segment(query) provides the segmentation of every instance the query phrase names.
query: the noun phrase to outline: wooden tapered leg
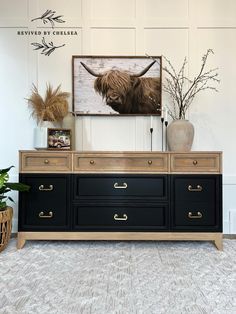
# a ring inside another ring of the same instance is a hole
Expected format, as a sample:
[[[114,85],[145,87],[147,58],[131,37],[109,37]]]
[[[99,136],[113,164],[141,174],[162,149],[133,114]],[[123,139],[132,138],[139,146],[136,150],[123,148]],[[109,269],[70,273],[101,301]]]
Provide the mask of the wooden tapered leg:
[[[22,232],[18,232],[17,239],[17,249],[20,249],[24,247],[22,246],[24,246],[26,241],[24,237],[21,233]]]
[[[223,238],[222,234],[217,234],[214,241],[216,248],[221,251],[223,250]]]

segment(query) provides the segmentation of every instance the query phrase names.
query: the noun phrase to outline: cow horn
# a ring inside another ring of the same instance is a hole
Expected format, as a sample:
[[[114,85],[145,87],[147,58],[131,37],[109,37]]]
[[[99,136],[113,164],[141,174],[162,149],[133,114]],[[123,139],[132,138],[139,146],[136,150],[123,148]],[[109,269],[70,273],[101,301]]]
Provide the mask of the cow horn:
[[[157,61],[155,60],[144,69],[139,73],[137,74],[133,74],[130,76],[135,77],[139,77],[144,75],[152,66],[152,65]]]
[[[85,64],[82,62],[80,62],[83,67],[92,75],[96,77],[101,77],[102,75],[103,74],[96,73]]]

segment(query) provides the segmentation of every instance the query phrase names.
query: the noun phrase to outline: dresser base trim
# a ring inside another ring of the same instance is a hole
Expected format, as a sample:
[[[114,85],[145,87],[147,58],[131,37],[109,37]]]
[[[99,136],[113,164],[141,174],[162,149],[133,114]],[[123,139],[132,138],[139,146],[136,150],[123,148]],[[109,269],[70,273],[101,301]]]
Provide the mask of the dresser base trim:
[[[140,240],[142,241],[147,240],[180,241],[213,241],[218,250],[223,250],[222,233],[218,233],[198,232],[195,233],[191,232],[152,232],[18,232],[17,239],[17,248],[22,249],[27,239],[28,240],[94,240],[134,240]]]

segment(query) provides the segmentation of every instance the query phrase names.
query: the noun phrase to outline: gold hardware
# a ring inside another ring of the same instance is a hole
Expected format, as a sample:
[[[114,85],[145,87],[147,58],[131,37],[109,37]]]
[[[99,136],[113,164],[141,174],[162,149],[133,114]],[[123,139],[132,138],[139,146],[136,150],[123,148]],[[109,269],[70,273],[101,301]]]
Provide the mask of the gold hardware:
[[[52,218],[53,216],[53,212],[51,211],[47,214],[49,215],[45,215],[44,212],[40,212],[39,214],[39,218]]]
[[[152,164],[152,160],[148,160],[148,164],[151,165]]]
[[[114,220],[121,221],[126,221],[128,218],[129,217],[125,214],[123,214],[123,217],[119,217],[118,214],[115,214],[114,216]]]
[[[201,185],[197,185],[196,189],[195,187],[194,189],[191,184],[190,186],[189,184],[188,189],[190,192],[201,192],[203,189]]]
[[[191,212],[188,213],[188,218],[193,219],[201,219],[203,215],[202,214],[202,213],[198,211],[196,215],[195,215]]]
[[[128,187],[127,183],[123,182],[125,183],[122,183],[122,185],[120,185],[116,182],[115,184],[114,182],[114,188],[117,189],[126,189]]]
[[[95,163],[94,160],[90,160],[90,164],[93,165]]]
[[[193,162],[193,165],[197,165],[198,163],[197,159],[196,161],[195,159]]]
[[[44,162],[45,164],[49,164],[49,160],[47,159],[45,159]]]
[[[53,185],[49,185],[49,187],[48,188],[44,188],[44,185],[40,185],[39,188],[40,191],[52,191],[53,189]]]

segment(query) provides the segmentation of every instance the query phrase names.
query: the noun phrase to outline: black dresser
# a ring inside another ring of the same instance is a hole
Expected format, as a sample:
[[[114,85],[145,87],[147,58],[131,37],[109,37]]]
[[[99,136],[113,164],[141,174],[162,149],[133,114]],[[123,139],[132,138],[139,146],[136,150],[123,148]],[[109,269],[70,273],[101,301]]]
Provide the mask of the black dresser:
[[[20,192],[19,205],[18,248],[22,248],[26,240],[173,240],[202,240],[213,241],[218,249],[222,249],[222,177],[221,170],[222,156],[221,152],[185,152],[181,153],[169,152],[88,152],[66,151],[20,151],[20,182],[30,185],[30,192]]]

